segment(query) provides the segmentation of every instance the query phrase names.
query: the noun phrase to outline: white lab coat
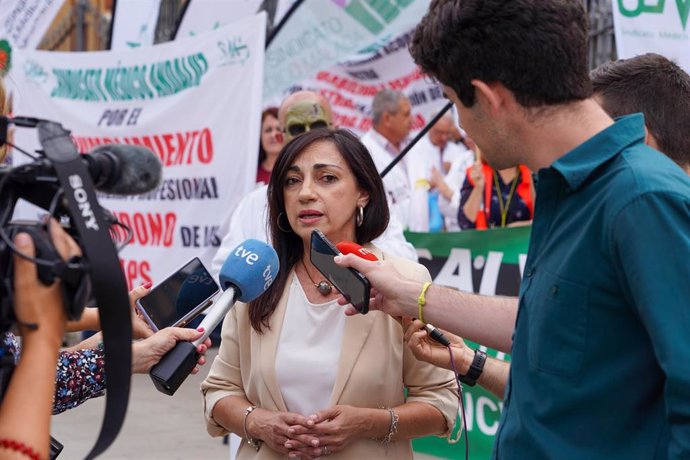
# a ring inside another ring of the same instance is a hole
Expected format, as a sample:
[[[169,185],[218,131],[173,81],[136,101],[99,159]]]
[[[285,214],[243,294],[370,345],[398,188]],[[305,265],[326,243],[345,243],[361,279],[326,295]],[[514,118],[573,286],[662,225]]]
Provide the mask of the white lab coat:
[[[390,171],[383,179],[384,186],[387,196],[391,216],[395,215],[404,228],[409,228],[411,197],[411,188],[403,160],[402,162],[393,167]],[[360,140],[366,146],[370,153],[378,171],[381,172],[390,164],[394,157],[383,148],[375,138],[372,130],[369,130]]]

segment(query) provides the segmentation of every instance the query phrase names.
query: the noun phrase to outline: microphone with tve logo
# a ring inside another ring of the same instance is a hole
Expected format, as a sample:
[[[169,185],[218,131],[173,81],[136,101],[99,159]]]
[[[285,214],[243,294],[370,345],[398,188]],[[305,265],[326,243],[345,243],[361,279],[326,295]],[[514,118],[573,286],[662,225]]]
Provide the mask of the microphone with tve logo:
[[[336,244],[337,249],[343,254],[354,254],[361,258],[371,261],[379,261],[375,254],[358,244],[350,241],[343,241]],[[430,324],[426,323],[424,328],[432,339],[447,347],[450,345],[450,341],[445,337],[441,331]]]
[[[158,390],[172,396],[195,366],[199,358],[197,347],[203,343],[237,301],[250,302],[259,296],[271,285],[279,270],[278,257],[274,249],[261,241],[251,239],[243,242],[232,251],[222,266],[219,276],[221,286],[224,290],[198,327],[205,329],[203,335],[194,342],[180,342],[162,358],[160,362],[151,368],[150,376]]]

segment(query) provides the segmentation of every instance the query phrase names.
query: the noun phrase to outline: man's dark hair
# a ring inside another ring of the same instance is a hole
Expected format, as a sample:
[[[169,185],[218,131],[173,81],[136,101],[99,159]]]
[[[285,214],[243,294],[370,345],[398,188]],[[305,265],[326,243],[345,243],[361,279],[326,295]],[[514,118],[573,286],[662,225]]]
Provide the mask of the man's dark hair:
[[[297,136],[283,147],[274,166],[268,188],[268,223],[272,244],[278,255],[280,270],[275,280],[266,292],[249,304],[249,319],[253,328],[261,333],[264,327],[269,327],[270,319],[278,304],[293,268],[304,254],[302,238],[292,231],[285,212],[284,187],[287,175],[296,157],[312,145],[319,142],[325,142],[333,144],[349,166],[359,187],[369,193],[369,201],[364,211],[362,224],[355,229],[355,238],[357,243],[362,244],[368,243],[382,234],[388,225],[389,217],[388,204],[382,180],[367,149],[355,135],[343,129],[319,128]]]
[[[415,61],[425,72],[453,89],[465,107],[474,106],[475,96],[471,80],[477,79],[487,83],[499,82],[513,92],[518,102],[525,107],[561,104],[584,99],[591,95],[591,86],[588,76],[587,42],[588,19],[581,0],[433,0],[429,10],[417,27],[409,49]]]
[[[690,76],[672,61],[658,54],[650,53],[627,59],[623,59],[603,64],[591,72],[591,76],[594,92],[598,95],[604,109],[612,118],[642,111],[645,118],[645,124],[657,142],[660,150],[682,167],[690,167],[690,89]]]

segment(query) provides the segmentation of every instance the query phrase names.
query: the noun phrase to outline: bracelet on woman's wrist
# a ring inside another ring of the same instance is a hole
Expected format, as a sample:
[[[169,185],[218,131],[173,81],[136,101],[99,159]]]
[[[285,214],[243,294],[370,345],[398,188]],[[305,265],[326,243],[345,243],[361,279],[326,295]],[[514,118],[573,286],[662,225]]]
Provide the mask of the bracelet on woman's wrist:
[[[259,450],[262,444],[261,440],[253,438],[248,434],[247,425],[247,419],[250,414],[258,407],[253,405],[247,408],[244,412],[243,424],[243,428],[245,436],[247,443],[251,446],[257,451]]]
[[[390,422],[388,434],[382,438],[378,439],[382,445],[387,446],[398,431],[398,425],[399,417],[397,413],[393,409],[389,407],[385,408],[380,408],[388,411],[390,416]]]
[[[22,442],[11,439],[6,439],[2,438],[4,439],[0,439],[0,448],[17,452],[23,455],[32,460],[40,460],[40,456],[39,453],[29,446],[28,446]]]

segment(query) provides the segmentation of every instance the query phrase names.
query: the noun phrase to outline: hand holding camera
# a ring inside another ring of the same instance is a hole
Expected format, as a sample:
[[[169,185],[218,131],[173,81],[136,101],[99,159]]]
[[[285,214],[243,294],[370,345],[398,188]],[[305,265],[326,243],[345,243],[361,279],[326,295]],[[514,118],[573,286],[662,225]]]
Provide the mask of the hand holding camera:
[[[47,340],[49,335],[60,345],[66,320],[66,311],[62,305],[63,301],[58,279],[49,286],[38,280],[36,264],[15,253],[14,258],[15,269],[14,280],[16,299],[14,307],[20,334],[24,336],[25,341],[31,340],[29,336],[31,332],[37,331],[37,335]],[[75,256],[81,256],[81,250],[74,240],[68,235],[55,220],[51,219],[48,224],[51,239],[60,256],[65,260]],[[31,235],[21,232],[15,238],[15,244],[23,255],[32,258],[36,256],[36,247]]]

